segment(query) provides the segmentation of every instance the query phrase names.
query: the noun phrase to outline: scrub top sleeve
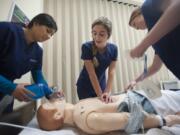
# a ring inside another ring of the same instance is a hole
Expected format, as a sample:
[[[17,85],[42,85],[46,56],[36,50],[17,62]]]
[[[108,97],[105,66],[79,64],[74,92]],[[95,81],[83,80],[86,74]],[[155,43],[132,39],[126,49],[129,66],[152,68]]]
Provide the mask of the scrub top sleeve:
[[[39,48],[39,51],[35,52],[37,53],[36,56],[37,54],[38,63],[34,69],[35,70],[42,70],[42,62],[43,56],[43,52],[42,48]]]
[[[11,94],[16,88],[17,84],[15,84],[11,81],[5,78],[4,76],[0,75],[0,92],[2,92],[2,93],[11,95]]]
[[[116,61],[117,60],[118,54],[118,50],[116,44],[114,47],[114,52],[113,59],[111,60]]]
[[[48,86],[48,85],[45,79],[44,78],[42,71],[43,70],[33,70],[31,71],[32,77],[33,79],[36,84],[39,83],[41,83]]]
[[[44,77],[41,70],[39,70],[33,71],[35,70],[31,71],[32,76],[35,83],[35,84],[40,85],[44,86],[43,87],[43,90],[45,94],[45,95],[47,99],[49,95],[53,93],[52,89],[50,88],[49,87],[45,79],[44,78]]]
[[[81,49],[82,51],[81,59],[86,60],[92,60],[93,57],[92,50],[89,45],[88,47],[86,44],[83,44]]]

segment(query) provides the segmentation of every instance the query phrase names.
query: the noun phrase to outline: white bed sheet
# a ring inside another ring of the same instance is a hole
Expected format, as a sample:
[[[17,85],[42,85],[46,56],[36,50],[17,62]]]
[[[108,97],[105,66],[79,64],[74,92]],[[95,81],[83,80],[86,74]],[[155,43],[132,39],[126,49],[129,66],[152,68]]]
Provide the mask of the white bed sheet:
[[[44,131],[40,129],[39,129],[36,118],[33,118],[28,125],[28,127],[30,127],[34,128],[34,130],[26,129],[22,130],[22,132],[18,135],[87,135],[89,134],[85,133],[78,129],[74,127],[65,126],[63,129],[54,131]],[[127,135],[126,133],[118,131],[114,131],[116,132],[110,132],[103,135]]]

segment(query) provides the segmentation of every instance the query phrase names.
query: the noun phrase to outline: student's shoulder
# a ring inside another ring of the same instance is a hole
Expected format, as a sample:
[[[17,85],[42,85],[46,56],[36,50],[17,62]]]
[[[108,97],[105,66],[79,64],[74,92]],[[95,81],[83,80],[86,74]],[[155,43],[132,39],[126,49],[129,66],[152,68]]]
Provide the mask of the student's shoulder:
[[[0,22],[0,29],[2,29],[12,31],[16,31],[18,27],[19,29],[20,27],[15,23],[11,22],[7,22],[3,21],[5,22]]]
[[[2,26],[6,27],[10,26],[11,22],[1,21],[0,24],[1,28]]]
[[[109,45],[111,47],[116,47],[118,46],[114,43],[108,42],[107,45]]]
[[[108,41],[107,46],[109,49],[113,49],[114,51],[114,49],[117,50],[117,45],[113,43],[109,43]]]
[[[36,49],[38,51],[42,53],[43,52],[43,48],[41,47],[39,43],[35,42],[34,41],[34,46]]]
[[[88,41],[86,42],[85,42],[81,45],[86,46],[92,46],[93,42],[94,41]]]
[[[0,22],[0,29],[3,30],[10,30],[11,26],[11,23],[9,22]]]
[[[0,21],[0,26],[3,27],[8,28],[9,26],[9,28],[14,26],[14,23],[10,22],[2,21],[1,23]]]
[[[35,54],[39,56],[42,56],[43,52],[43,48],[38,44],[40,43],[34,42],[31,44],[32,50],[31,51]]]
[[[86,49],[84,48],[92,49],[93,42],[92,41],[89,41],[85,42],[82,44],[82,48],[83,48]]]

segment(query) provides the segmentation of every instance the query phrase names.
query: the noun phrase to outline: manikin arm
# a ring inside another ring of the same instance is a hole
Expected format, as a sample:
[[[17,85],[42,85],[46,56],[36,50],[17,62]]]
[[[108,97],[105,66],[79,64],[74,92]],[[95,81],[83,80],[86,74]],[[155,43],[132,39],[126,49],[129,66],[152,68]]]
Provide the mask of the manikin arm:
[[[180,124],[180,112],[176,113],[178,114],[172,115],[167,115],[165,118],[167,127],[168,126],[173,126],[175,124]]]

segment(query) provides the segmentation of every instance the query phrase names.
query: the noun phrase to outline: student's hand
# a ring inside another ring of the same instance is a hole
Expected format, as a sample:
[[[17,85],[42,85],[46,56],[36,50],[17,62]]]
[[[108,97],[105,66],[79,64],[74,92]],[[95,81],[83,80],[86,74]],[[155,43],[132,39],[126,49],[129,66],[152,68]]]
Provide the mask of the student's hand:
[[[112,98],[109,92],[105,92],[101,95],[100,99],[102,99],[100,100],[106,103],[112,103]]]
[[[141,45],[138,45],[138,46],[131,50],[130,53],[131,58],[138,58],[142,57],[145,52],[147,49],[147,48]]]
[[[64,92],[61,90],[59,90],[54,92],[49,96],[50,100],[55,99],[59,99],[64,98]]]
[[[175,124],[180,124],[180,116],[178,115],[167,115],[165,118],[166,122],[166,126],[173,126]]]
[[[36,95],[34,93],[30,91],[25,88],[26,85],[30,85],[29,84],[21,83],[23,84],[18,84],[16,87],[16,88],[13,92],[12,94],[16,99],[20,101],[24,101],[27,102],[33,100],[29,97],[34,96]]]
[[[128,90],[131,90],[136,86],[137,82],[135,81],[131,81],[125,89],[126,93]]]

